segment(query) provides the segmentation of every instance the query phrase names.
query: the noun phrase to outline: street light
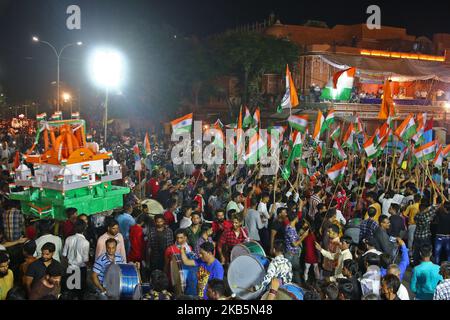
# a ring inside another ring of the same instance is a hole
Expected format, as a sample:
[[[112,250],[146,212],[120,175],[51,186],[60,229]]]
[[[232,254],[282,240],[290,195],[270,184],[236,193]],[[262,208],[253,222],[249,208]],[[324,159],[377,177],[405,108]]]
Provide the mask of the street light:
[[[112,89],[117,89],[123,81],[124,71],[124,60],[122,55],[117,50],[106,48],[104,49],[98,49],[93,52],[89,60],[89,69],[92,79],[95,83],[97,85],[105,89],[105,104],[104,127],[104,142],[106,145],[107,139],[107,133],[108,105],[109,91]]]
[[[37,43],[42,43],[47,45],[51,47],[55,54],[57,58],[57,78],[56,82],[57,86],[57,111],[59,111],[60,105],[60,58],[62,54],[65,49],[71,46],[76,46],[74,45],[81,46],[82,44],[81,40],[75,43],[70,43],[63,46],[59,52],[57,50],[53,45],[46,41],[41,40],[36,36],[32,36],[32,40]]]

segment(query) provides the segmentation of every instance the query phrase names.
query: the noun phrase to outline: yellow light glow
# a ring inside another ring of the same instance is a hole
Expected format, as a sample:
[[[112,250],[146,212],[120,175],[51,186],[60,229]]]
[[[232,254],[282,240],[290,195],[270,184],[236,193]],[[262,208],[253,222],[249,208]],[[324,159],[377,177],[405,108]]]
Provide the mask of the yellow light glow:
[[[66,102],[70,100],[71,100],[71,95],[69,93],[65,92],[62,94],[63,101],[64,100]]]
[[[410,54],[406,53],[394,52],[375,50],[361,50],[360,53],[361,55],[372,56],[391,58],[412,59],[416,60],[433,61],[445,62],[445,57],[443,56],[421,55],[423,54]]]

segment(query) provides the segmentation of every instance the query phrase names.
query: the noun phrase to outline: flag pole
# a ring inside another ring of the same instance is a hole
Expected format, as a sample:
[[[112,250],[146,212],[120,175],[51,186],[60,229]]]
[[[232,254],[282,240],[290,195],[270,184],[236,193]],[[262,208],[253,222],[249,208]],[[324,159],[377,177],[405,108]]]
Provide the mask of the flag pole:
[[[341,180],[336,186],[335,190],[330,200],[330,202],[328,206],[327,211],[328,212],[331,207],[331,205],[335,196],[337,191],[341,184]],[[326,215],[323,220],[320,228],[319,231],[320,233],[320,229],[321,230],[326,219]]]
[[[360,185],[360,193],[357,199],[357,204],[361,199],[362,195],[365,188],[365,174],[362,178]],[[365,163],[364,159],[362,163],[363,165],[362,170],[364,167],[364,161]]]
[[[276,163],[277,167],[275,175],[274,189],[273,196],[273,204],[277,203],[276,202],[276,191],[278,184],[278,162]]]
[[[436,187],[427,169],[428,168],[424,168],[422,163],[420,161],[419,163],[425,172],[428,176],[428,178],[430,178],[433,189],[441,195],[441,197],[448,201],[450,201],[445,196],[442,191],[442,190],[436,188]]]
[[[425,171],[422,177],[423,178],[422,181],[422,194],[423,196],[424,187],[425,189],[426,178],[428,171],[427,172],[428,168],[428,159],[425,164],[425,168],[424,172]]]
[[[392,174],[396,167],[395,164],[396,155],[397,151],[398,139],[395,139],[395,137],[395,135],[392,135],[393,139],[394,140],[395,140],[395,144],[395,148],[393,148],[393,158],[392,162],[390,175],[388,183],[386,190],[388,190],[391,183]],[[397,121],[395,124],[395,128],[394,132],[396,131],[397,127]],[[394,180],[395,178],[395,173],[394,175]]]

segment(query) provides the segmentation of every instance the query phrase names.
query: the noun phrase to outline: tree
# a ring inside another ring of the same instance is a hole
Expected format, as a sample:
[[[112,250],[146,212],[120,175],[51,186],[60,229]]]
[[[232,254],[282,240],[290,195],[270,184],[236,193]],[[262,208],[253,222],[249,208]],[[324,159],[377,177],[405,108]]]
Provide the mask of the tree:
[[[211,38],[209,42],[215,67],[223,74],[235,74],[240,80],[239,88],[242,95],[242,103],[247,104],[262,104],[266,102],[268,97],[264,95],[261,89],[262,76],[267,73],[283,74],[287,64],[292,65],[298,61],[299,53],[299,48],[294,44],[284,39],[277,38],[257,33],[228,33]]]

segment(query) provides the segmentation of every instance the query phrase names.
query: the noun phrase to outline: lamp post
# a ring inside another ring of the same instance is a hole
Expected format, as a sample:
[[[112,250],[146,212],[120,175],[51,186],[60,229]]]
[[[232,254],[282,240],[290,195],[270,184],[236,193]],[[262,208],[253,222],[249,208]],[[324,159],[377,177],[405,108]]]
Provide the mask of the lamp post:
[[[112,89],[119,87],[123,80],[123,74],[124,64],[122,55],[113,49],[100,49],[98,50],[94,51],[90,59],[90,69],[92,78],[94,82],[105,90],[105,101],[104,106],[105,110],[104,115],[104,142],[106,145],[107,139],[107,129],[108,113],[109,91]]]
[[[77,45],[79,46],[83,45],[81,41],[74,43],[70,43],[63,46],[59,52],[57,50],[52,44],[46,41],[41,40],[37,37],[33,35],[32,40],[35,42],[42,43],[47,45],[51,47],[55,54],[57,58],[57,78],[56,82],[57,88],[57,111],[59,111],[60,107],[60,58],[64,50],[69,47]]]

